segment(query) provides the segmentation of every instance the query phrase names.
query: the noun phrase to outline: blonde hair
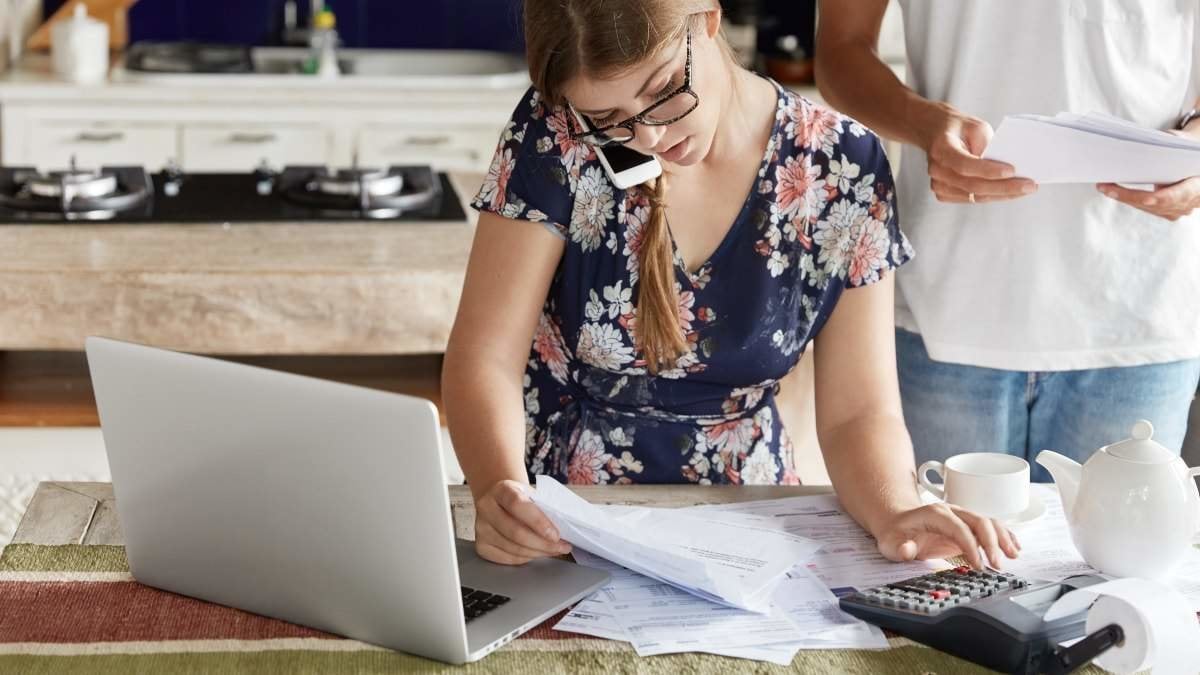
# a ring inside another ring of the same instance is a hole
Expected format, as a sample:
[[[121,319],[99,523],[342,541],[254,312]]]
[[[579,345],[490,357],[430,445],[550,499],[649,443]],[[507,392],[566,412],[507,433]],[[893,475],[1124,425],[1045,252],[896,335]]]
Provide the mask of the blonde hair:
[[[654,56],[681,37],[698,14],[720,8],[717,0],[526,0],[524,7],[526,55],[532,83],[550,105],[563,105],[562,85],[576,75],[585,74],[604,78],[618,75]],[[690,349],[679,320],[679,302],[672,243],[665,216],[666,174],[646,186],[651,207],[637,254],[639,279],[635,340],[651,374],[671,365]],[[727,58],[731,54],[720,37]]]

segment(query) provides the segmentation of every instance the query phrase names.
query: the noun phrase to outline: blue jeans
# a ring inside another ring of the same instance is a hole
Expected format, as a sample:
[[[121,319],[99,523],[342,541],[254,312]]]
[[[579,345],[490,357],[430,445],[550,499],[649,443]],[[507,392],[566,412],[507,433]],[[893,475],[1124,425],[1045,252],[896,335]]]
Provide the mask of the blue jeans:
[[[1083,462],[1100,447],[1129,437],[1133,423],[1142,418],[1154,424],[1154,439],[1178,454],[1186,432],[1189,409],[1200,380],[1200,359],[1141,366],[1055,372],[1025,372],[1001,370],[931,361],[920,335],[896,329],[897,360],[904,417],[914,445],[917,465],[929,460],[940,460],[965,452],[1003,452],[1024,458],[1031,464],[1031,478],[1036,482],[1049,482],[1049,474],[1033,461],[1041,450],[1050,449]]]

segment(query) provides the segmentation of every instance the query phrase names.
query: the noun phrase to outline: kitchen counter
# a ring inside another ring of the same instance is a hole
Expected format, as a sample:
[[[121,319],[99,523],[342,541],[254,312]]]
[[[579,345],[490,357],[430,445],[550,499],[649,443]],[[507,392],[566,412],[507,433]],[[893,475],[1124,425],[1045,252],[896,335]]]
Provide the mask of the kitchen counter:
[[[474,229],[474,212],[468,209],[467,221],[452,223],[365,223],[125,225],[0,225],[0,350],[47,349],[80,350],[87,335],[101,335],[188,351],[228,354],[410,354],[444,352],[458,302]],[[473,196],[483,176],[453,172],[450,178],[464,203]]]
[[[242,76],[178,75],[167,77],[145,77],[123,69],[119,56],[111,69],[108,81],[96,84],[75,84],[61,80],[53,72],[49,54],[28,53],[16,67],[0,73],[0,102],[11,100],[60,100],[106,102],[115,100],[166,103],[226,102],[231,103],[250,101],[272,105],[287,103],[314,104],[314,93],[330,106],[352,104],[369,105],[373,103],[395,105],[418,93],[423,97],[431,96],[468,105],[495,98],[511,103],[514,91],[522,91],[530,85],[526,77],[491,77],[492,86],[479,86],[480,77],[439,77],[405,78],[397,76],[393,85],[381,86],[380,77],[362,78],[357,85],[354,76],[345,76],[330,81],[304,75],[268,77],[248,76],[255,79],[254,84],[231,82],[226,79]]]

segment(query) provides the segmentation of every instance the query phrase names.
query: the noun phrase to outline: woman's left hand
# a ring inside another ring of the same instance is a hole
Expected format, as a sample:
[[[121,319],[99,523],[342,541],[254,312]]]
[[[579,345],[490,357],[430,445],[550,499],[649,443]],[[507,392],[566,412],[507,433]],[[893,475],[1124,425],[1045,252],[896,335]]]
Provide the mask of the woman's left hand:
[[[900,512],[883,522],[875,534],[880,552],[893,561],[905,561],[952,557],[960,554],[977,570],[985,566],[979,551],[982,547],[990,566],[1000,568],[1002,557],[1016,558],[1021,548],[1014,535],[999,522],[954,505],[942,504],[931,504]]]

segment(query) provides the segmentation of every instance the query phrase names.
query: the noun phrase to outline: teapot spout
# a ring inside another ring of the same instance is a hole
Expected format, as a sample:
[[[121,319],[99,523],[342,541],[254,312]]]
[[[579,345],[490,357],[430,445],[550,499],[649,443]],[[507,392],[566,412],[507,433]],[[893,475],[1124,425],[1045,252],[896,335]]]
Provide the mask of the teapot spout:
[[[1078,491],[1082,470],[1082,465],[1075,461],[1054,451],[1044,450],[1035,458],[1037,463],[1047,469],[1058,488],[1065,513],[1069,516],[1071,512]]]

